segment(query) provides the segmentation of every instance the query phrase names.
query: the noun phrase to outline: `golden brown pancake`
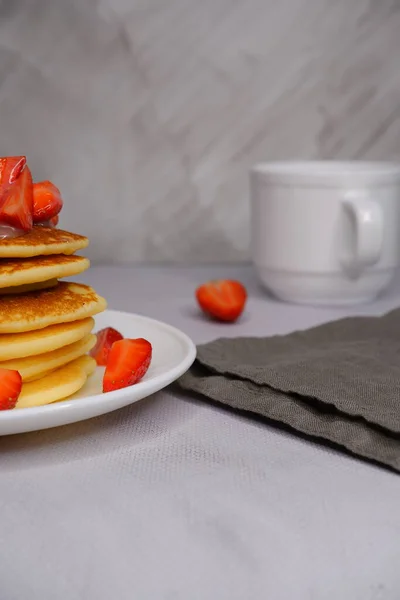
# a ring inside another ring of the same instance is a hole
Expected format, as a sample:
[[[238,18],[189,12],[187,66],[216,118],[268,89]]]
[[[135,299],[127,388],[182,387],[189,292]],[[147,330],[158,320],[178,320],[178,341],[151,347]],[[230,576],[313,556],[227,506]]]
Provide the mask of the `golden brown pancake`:
[[[88,246],[88,240],[86,237],[59,229],[39,226],[35,226],[31,231],[19,237],[0,240],[0,258],[14,258],[58,254],[64,254],[69,255]]]
[[[6,258],[0,259],[0,295],[2,287],[18,286],[67,277],[78,274],[89,268],[91,262],[86,258],[81,256],[71,255],[50,255],[25,258]]]
[[[55,287],[58,283],[58,279],[51,279],[51,280],[28,284],[16,286],[1,288],[1,295],[10,294],[23,294],[29,292]]]
[[[82,388],[88,377],[96,370],[96,363],[94,359],[86,355],[69,363],[38,380],[28,383],[24,383],[15,408],[25,408],[44,405],[68,398]]]
[[[10,361],[0,362],[0,368],[19,371],[23,382],[32,381],[87,353],[92,349],[96,342],[96,335],[89,334],[78,341],[61,348],[42,354],[9,360]]]
[[[22,295],[8,295],[0,296],[0,333],[16,333],[41,329],[55,324],[71,322],[89,317],[105,310],[107,305],[106,300],[97,294],[90,286],[68,282],[60,282],[56,287]]]
[[[69,323],[63,323],[32,331],[14,334],[0,334],[0,361],[6,361],[49,352],[73,343],[81,339],[93,331],[94,323],[94,319],[90,317]]]

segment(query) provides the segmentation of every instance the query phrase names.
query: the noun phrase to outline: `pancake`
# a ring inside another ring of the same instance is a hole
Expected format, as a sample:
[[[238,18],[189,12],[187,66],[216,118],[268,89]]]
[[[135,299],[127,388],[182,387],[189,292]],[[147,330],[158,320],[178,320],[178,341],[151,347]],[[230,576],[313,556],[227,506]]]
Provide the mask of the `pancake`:
[[[50,326],[39,330],[15,334],[4,334],[0,335],[0,361],[6,361],[17,358],[21,358],[46,353],[71,344],[90,334],[94,326],[94,319],[90,317],[82,320]]]
[[[0,333],[16,333],[30,331],[44,328],[54,324],[65,323],[83,319],[104,311],[107,305],[106,300],[97,294],[90,286],[68,282],[60,282],[56,287],[49,289],[28,293],[24,295],[10,295],[0,296]]]
[[[14,359],[0,363],[0,368],[16,370],[20,373],[23,382],[36,379],[41,376],[60,367],[85,354],[91,350],[96,342],[96,335],[90,334],[78,341],[61,348],[46,353]]]
[[[86,237],[59,229],[40,226],[35,226],[31,231],[19,237],[0,240],[0,258],[20,258],[45,255],[60,254],[70,255],[77,251],[87,247],[89,242]]]
[[[58,283],[58,279],[51,279],[51,280],[34,283],[16,286],[1,288],[1,295],[7,294],[23,294],[28,292],[51,288],[51,287],[55,287]]]
[[[72,255],[68,256],[64,255],[51,255],[36,257],[0,259],[0,288],[18,286],[67,277],[78,274],[89,268],[91,262],[85,257]]]
[[[24,383],[16,405],[16,409],[46,405],[67,398],[81,389],[86,382],[87,378],[96,370],[96,363],[94,359],[88,356],[83,356],[54,371],[50,374],[42,378],[30,383]]]

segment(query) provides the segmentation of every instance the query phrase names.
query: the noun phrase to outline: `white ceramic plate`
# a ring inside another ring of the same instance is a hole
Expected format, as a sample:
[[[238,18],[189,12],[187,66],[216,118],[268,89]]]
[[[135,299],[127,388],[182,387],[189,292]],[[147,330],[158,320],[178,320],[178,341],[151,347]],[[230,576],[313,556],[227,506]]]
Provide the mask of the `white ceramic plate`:
[[[143,337],[149,340],[153,347],[153,355],[150,367],[144,378],[135,385],[112,392],[102,394],[102,378],[104,369],[98,367],[85,386],[76,394],[66,400],[40,407],[0,411],[0,435],[8,435],[60,426],[101,415],[123,407],[140,400],[160,390],[181,376],[192,364],[196,355],[195,345],[183,332],[167,324],[139,315],[107,310],[96,317],[95,331],[107,326],[114,327],[126,337],[136,338]]]

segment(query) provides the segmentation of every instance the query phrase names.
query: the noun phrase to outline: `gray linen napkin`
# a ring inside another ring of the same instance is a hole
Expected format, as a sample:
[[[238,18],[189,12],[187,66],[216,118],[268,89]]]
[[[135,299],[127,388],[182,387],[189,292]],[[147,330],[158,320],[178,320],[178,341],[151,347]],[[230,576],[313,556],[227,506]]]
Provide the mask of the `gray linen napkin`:
[[[311,437],[328,440],[343,447],[355,454],[376,461],[400,471],[400,310],[396,309],[382,317],[357,317],[347,318],[288,335],[265,338],[224,338],[199,346],[197,358],[193,366],[177,383],[180,387],[221,403],[280,422]]]

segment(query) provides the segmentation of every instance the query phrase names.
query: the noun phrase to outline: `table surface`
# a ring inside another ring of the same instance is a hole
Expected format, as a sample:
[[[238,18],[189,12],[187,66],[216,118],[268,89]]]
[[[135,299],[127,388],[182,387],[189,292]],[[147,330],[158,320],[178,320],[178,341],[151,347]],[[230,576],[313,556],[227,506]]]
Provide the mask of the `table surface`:
[[[295,600],[398,600],[400,596],[400,476],[265,424],[175,393],[169,388],[137,404],[92,420],[56,429],[0,438],[0,520],[1,530],[0,591],[1,600],[243,600],[248,599]],[[179,327],[197,343],[223,336],[276,334],[306,327],[349,314],[380,314],[400,304],[400,281],[376,304],[348,309],[322,309],[285,305],[267,297],[257,284],[251,267],[172,268],[164,267],[94,267],[82,277],[108,299],[110,308],[145,314]],[[198,282],[216,277],[239,277],[249,288],[247,313],[239,323],[231,325],[211,323],[197,313],[193,293]]]

